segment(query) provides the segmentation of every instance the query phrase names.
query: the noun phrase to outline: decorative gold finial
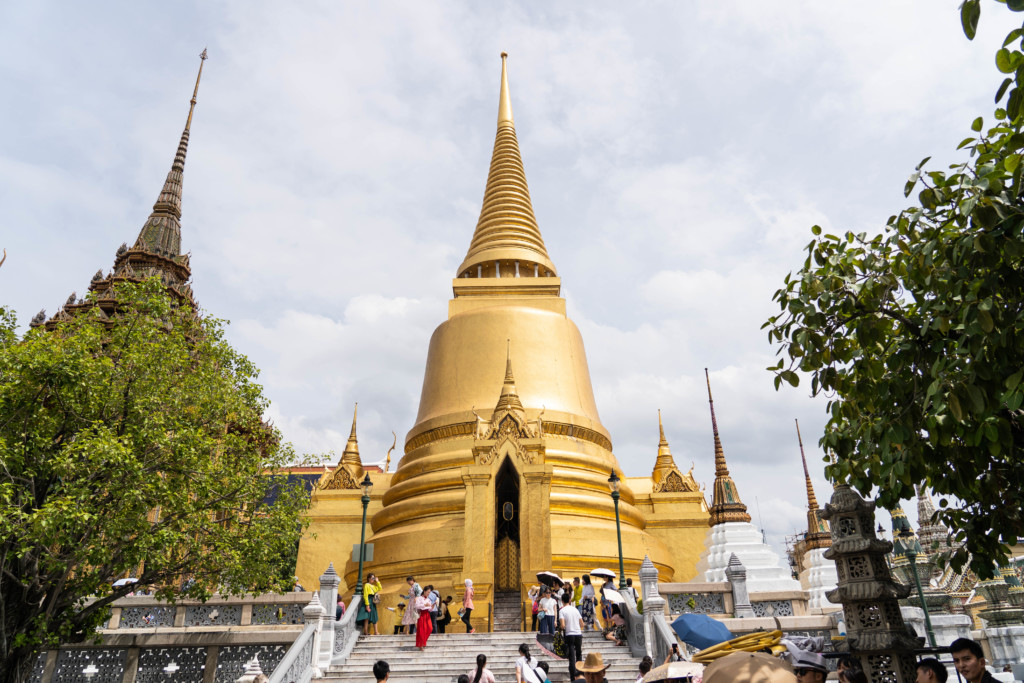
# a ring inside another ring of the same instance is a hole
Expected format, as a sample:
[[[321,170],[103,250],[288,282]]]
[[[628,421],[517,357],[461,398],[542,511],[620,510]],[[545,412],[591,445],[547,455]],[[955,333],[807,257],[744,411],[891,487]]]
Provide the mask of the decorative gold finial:
[[[349,465],[360,470],[362,469],[357,437],[357,421],[358,403],[355,403],[352,424],[349,438],[342,456],[341,464],[345,465]]]
[[[518,396],[512,368],[510,346],[510,339],[507,339],[507,348],[506,371],[499,399],[495,409],[495,413],[505,410],[510,410],[515,409],[519,411],[524,411],[523,406]]]
[[[665,435],[662,419],[661,411],[658,408],[659,434],[660,434],[659,447],[664,446],[669,446]]]
[[[391,453],[395,448],[397,444],[397,435],[393,430],[393,444],[387,452],[385,464],[384,473],[388,473],[391,457]]]
[[[810,477],[799,427],[799,421],[795,419],[796,427],[804,472],[808,501],[808,510],[807,514],[808,528],[806,540],[808,549],[819,548],[826,548],[831,546],[831,537],[828,524],[820,518],[818,506]]]
[[[547,253],[534,213],[513,120],[506,60],[507,55],[503,53],[497,128],[491,162],[478,221],[467,254],[457,271],[457,277],[499,277],[499,263],[510,264],[519,263],[519,269],[533,270],[538,277],[557,277],[557,272]]]
[[[796,428],[805,478],[809,509],[816,511],[818,507],[814,492],[812,483],[810,478],[800,431],[798,419],[795,419]]]
[[[203,64],[208,57],[206,48],[205,47],[200,56],[201,62],[194,89],[193,95],[190,101],[190,107],[185,129],[189,131],[194,108],[197,102],[197,94],[202,72]]]
[[[500,89],[499,102],[498,123],[499,127],[504,123],[514,125],[508,81],[507,72],[507,59],[508,55],[505,51],[501,53],[502,65],[501,84]]]
[[[710,384],[709,371],[705,368],[713,430],[714,441],[716,473],[709,525],[713,526],[724,522],[750,522],[751,518],[740,498],[735,484],[731,478],[727,466],[718,430]]]

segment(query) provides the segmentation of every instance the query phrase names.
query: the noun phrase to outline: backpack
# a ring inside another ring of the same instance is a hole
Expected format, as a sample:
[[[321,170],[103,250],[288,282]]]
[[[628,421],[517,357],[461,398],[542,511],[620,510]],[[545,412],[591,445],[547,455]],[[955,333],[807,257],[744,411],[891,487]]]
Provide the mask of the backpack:
[[[537,616],[539,612],[539,601],[535,600],[533,601],[532,610],[532,614],[533,616]]]

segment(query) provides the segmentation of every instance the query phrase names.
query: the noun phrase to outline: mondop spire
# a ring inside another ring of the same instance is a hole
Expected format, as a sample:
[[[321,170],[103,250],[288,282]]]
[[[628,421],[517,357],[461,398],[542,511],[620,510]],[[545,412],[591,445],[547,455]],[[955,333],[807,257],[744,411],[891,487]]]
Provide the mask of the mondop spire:
[[[831,547],[831,534],[827,523],[819,517],[819,510],[809,473],[801,437],[798,420],[795,420],[797,433],[804,473],[808,502],[808,510],[807,514],[808,528],[806,539],[808,549],[821,548]]]
[[[493,153],[480,215],[468,252],[458,271],[457,277],[543,277],[556,275],[555,267],[548,256],[534,213],[516,135],[507,76],[507,53],[502,53],[502,69],[497,130]]]
[[[727,522],[751,522],[751,517],[747,512],[746,506],[742,503],[735,485],[729,473],[719,435],[715,414],[708,370],[705,368],[714,439],[716,473],[709,525],[713,526],[719,524]]]
[[[142,249],[167,257],[180,255],[182,183],[184,167],[190,132],[190,127],[194,109],[197,102],[197,94],[203,65],[208,56],[205,48],[200,56],[201,61],[186,123],[173,162],[162,189],[154,205],[153,210],[143,227],[134,245],[135,249]]]
[[[72,294],[54,317],[47,321],[43,310],[33,318],[31,325],[35,327],[44,324],[49,328],[67,316],[97,306],[104,316],[112,315],[117,307],[114,288],[115,283],[127,281],[137,282],[150,277],[159,278],[171,295],[179,302],[193,303],[192,289],[188,283],[191,275],[188,255],[180,251],[181,225],[182,178],[192,116],[196,102],[203,64],[208,57],[205,48],[200,56],[201,62],[185,126],[171,168],[151,213],[132,248],[124,243],[117,249],[113,271],[104,275],[102,268],[92,277],[88,289],[95,294],[94,301],[89,301]]]

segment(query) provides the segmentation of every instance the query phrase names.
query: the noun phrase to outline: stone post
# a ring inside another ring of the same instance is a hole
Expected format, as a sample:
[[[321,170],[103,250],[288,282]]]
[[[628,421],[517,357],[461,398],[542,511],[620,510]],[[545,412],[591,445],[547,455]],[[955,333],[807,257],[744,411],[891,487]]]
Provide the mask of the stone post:
[[[315,664],[318,668],[325,669],[329,666],[333,654],[335,615],[340,579],[333,566],[333,561],[320,577],[319,603],[324,611],[321,617],[322,624],[319,648],[315,651],[320,654]]]
[[[737,618],[751,618],[756,616],[750,603],[746,577],[746,570],[735,553],[732,553],[725,571],[727,581],[730,582],[733,599],[733,615]]]
[[[836,562],[839,586],[826,594],[830,602],[843,605],[848,637],[840,648],[858,657],[869,680],[891,683],[910,683],[917,679],[913,652],[920,640],[908,632],[898,601],[909,596],[910,587],[893,580],[885,556],[892,551],[892,543],[876,538],[874,527],[875,503],[865,500],[848,485],[838,485],[821,516],[831,524],[832,546],[823,556]]]
[[[638,573],[641,589],[641,596],[643,603],[643,617],[646,654],[652,657],[655,662],[662,662],[667,657],[668,651],[666,644],[658,636],[658,630],[654,620],[660,620],[664,623],[667,613],[667,602],[661,597],[658,587],[658,580],[659,572],[646,554]]]
[[[313,640],[311,660],[310,664],[313,672],[313,678],[318,678],[322,677],[322,670],[327,667],[321,667],[321,647],[323,640],[323,618],[325,611],[317,593],[313,593],[313,598],[303,609],[304,620],[306,625],[315,625],[315,631],[313,636]],[[330,660],[328,655],[328,666]]]

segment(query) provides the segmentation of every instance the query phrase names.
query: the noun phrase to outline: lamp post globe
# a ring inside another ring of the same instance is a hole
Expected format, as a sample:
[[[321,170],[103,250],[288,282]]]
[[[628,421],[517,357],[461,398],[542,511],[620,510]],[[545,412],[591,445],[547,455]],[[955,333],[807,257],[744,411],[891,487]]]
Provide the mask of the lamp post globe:
[[[620,591],[625,583],[624,568],[624,563],[622,546],[621,527],[619,509],[620,491],[621,481],[613,469],[608,481],[612,499],[614,504],[618,547],[619,567],[619,574],[617,587]]]
[[[367,472],[360,486],[363,494],[361,498],[362,506],[362,517],[361,538],[359,548],[358,575],[355,590],[356,595],[362,595],[363,579],[363,567],[365,551],[365,532],[367,511],[373,484]]]

